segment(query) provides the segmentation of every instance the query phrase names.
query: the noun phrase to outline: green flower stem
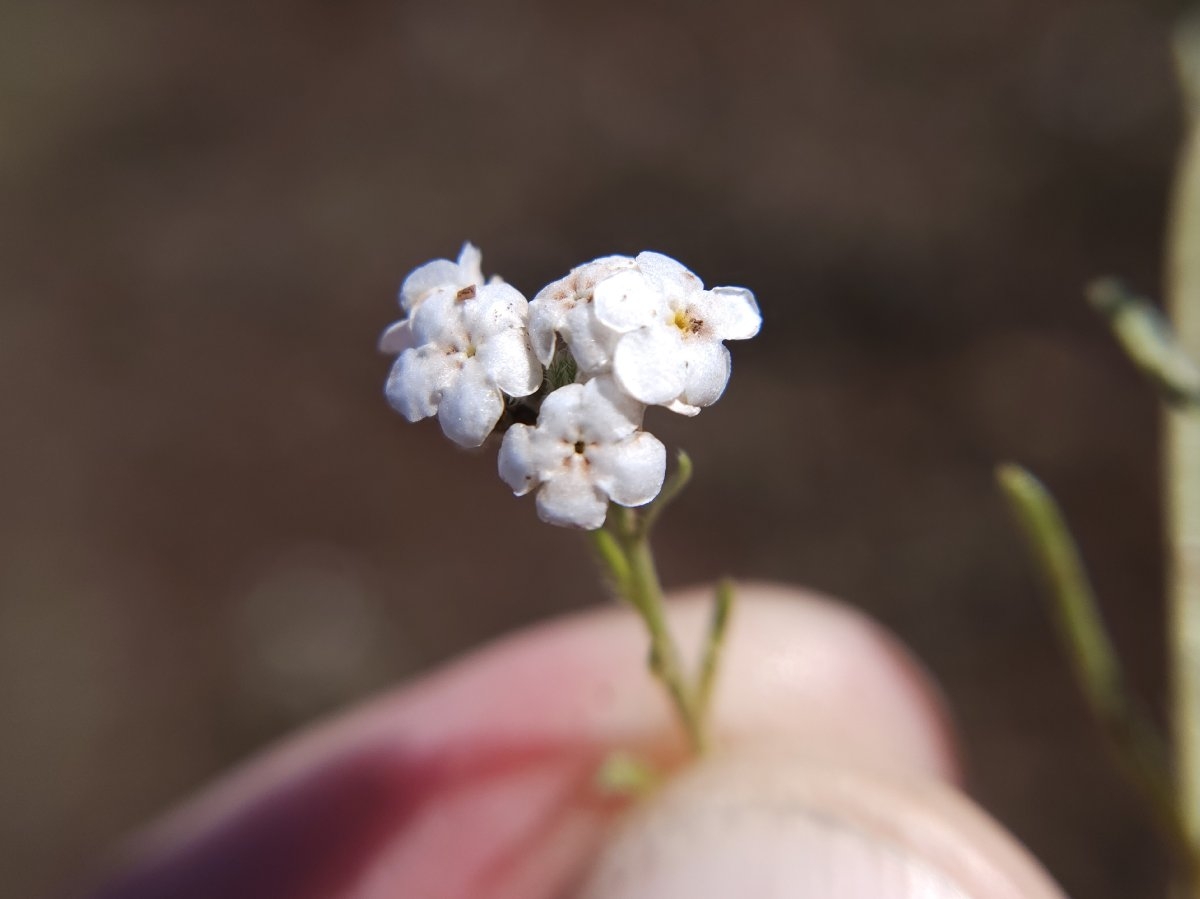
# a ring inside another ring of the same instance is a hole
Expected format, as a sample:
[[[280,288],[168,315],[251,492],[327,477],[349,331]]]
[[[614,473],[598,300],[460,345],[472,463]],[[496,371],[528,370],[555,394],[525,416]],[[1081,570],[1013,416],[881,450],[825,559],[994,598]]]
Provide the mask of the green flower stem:
[[[680,452],[675,470],[656,500],[638,511],[611,503],[606,526],[590,533],[592,544],[615,593],[635,610],[646,626],[650,641],[649,668],[665,689],[693,752],[701,756],[708,749],[708,713],[734,598],[733,586],[728,581],[719,584],[696,680],[691,682],[683,666],[682,658],[666,620],[665,602],[649,538],[652,527],[665,507],[681,492],[691,478],[692,466],[686,454]]]
[[[681,451],[677,454],[675,471],[665,483],[659,496],[643,511],[639,525],[643,535],[647,536],[664,509],[683,491],[690,481],[693,473],[693,464],[687,453]]]
[[[996,476],[1046,581],[1058,630],[1068,650],[1073,669],[1090,708],[1127,776],[1144,798],[1179,865],[1191,878],[1197,870],[1197,858],[1189,841],[1181,808],[1177,807],[1166,743],[1143,705],[1129,689],[1116,652],[1098,610],[1095,595],[1075,543],[1053,498],[1033,475],[1019,465],[1000,465]]]
[[[1166,411],[1165,458],[1166,534],[1168,553],[1169,632],[1172,645],[1173,722],[1175,734],[1179,808],[1193,852],[1200,854],[1200,416],[1190,409],[1176,408]],[[1176,53],[1185,102],[1185,135],[1173,192],[1167,267],[1168,306],[1183,352],[1200,358],[1200,126],[1200,20],[1195,13],[1176,32]],[[1200,896],[1200,886],[1192,879],[1192,896]]]
[[[734,601],[734,591],[732,582],[723,579],[718,584],[700,668],[696,691],[696,709],[703,724],[707,719],[726,632]]]
[[[707,750],[707,736],[681,664],[680,654],[667,626],[665,615],[665,604],[650,545],[646,535],[636,527],[625,543],[626,556],[629,560],[631,572],[628,599],[641,616],[648,630],[651,643],[649,665],[651,671],[663,684],[669,695],[692,749],[699,755]]]
[[[601,563],[611,581],[611,586],[617,594],[624,597],[630,594],[632,573],[624,549],[611,532],[605,528],[590,532],[593,545]]]

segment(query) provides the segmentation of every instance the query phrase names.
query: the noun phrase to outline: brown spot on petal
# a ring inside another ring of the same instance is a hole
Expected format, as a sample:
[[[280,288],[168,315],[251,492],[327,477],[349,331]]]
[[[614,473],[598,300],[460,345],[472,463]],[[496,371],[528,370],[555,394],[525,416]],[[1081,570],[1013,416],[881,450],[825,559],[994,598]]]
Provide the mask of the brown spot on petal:
[[[476,285],[470,285],[459,290],[455,296],[456,301],[465,301],[474,298],[476,295]]]

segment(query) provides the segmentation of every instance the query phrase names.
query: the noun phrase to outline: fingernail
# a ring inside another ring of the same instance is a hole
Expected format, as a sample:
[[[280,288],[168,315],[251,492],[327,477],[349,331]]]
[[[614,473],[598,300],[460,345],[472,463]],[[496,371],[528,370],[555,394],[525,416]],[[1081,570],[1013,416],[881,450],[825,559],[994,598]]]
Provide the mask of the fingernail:
[[[752,896],[758,899],[917,899],[964,899],[968,894],[941,873],[900,847],[820,812],[784,801],[769,804],[724,800],[713,802],[671,803],[634,823],[604,852],[580,894],[580,899],[727,899],[732,896]]]
[[[763,899],[1063,899],[1063,894],[1026,850],[973,803],[941,781],[858,767],[827,755],[799,757],[796,752],[736,752],[696,763],[626,815],[581,880],[576,899],[725,899],[733,895]]]

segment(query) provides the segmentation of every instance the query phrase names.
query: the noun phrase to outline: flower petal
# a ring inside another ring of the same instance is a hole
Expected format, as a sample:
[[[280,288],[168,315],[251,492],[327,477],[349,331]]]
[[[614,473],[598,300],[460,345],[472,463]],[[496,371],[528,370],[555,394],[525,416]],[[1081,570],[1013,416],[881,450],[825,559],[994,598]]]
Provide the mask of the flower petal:
[[[455,294],[448,290],[439,289],[428,295],[410,317],[411,326],[416,346],[435,345],[465,350],[468,339],[463,317],[462,304],[455,301]]]
[[[666,450],[662,442],[647,432],[642,431],[619,443],[590,448],[585,452],[596,484],[614,501],[623,506],[639,506],[651,501],[661,490],[664,481],[666,464]]]
[[[384,353],[397,355],[416,345],[415,337],[411,328],[410,319],[404,319],[389,326],[381,336],[378,345],[379,350]]]
[[[672,258],[656,252],[646,251],[639,254],[636,261],[639,269],[655,282],[660,292],[668,298],[677,299],[702,289],[704,285],[696,275],[680,263]]]
[[[644,407],[622,392],[610,376],[600,376],[586,383],[566,385],[550,393],[543,402],[537,422],[538,435],[568,447],[578,441],[589,443],[611,443],[625,438],[634,433],[640,425]]]
[[[666,283],[681,284],[688,284],[689,290],[700,290],[705,286],[697,276],[683,263],[661,253],[655,253],[652,249],[637,254],[637,267],[656,280]]]
[[[581,439],[580,425],[585,393],[585,385],[576,383],[563,386],[550,393],[543,402],[538,415],[537,427],[538,433],[569,444]]]
[[[669,411],[689,417],[693,417],[699,414],[701,407],[690,405],[679,400],[674,400],[669,403],[663,404]]]
[[[536,391],[542,382],[542,368],[535,356],[524,331],[519,329],[510,329],[490,337],[478,347],[475,359],[486,373],[492,384],[509,396],[518,397],[528,396]]]
[[[536,462],[534,447],[534,429],[528,425],[515,424],[505,433],[498,456],[498,468],[501,479],[513,490],[515,495],[522,496],[540,484],[541,480]]]
[[[611,376],[599,376],[585,384],[579,409],[578,438],[590,443],[609,443],[623,439],[634,433],[641,424],[644,411],[644,406],[624,392]]]
[[[557,473],[555,477],[543,485],[537,494],[537,506],[539,517],[545,522],[560,526],[571,526],[593,530],[603,525],[607,510],[607,503],[604,495],[592,482],[579,463],[572,463],[569,467]]]
[[[457,260],[458,274],[457,286],[461,287],[471,285],[484,285],[484,279],[481,266],[482,257],[480,249],[469,242],[464,242]]]
[[[655,284],[647,279],[642,273],[634,270],[626,270],[605,279],[596,285],[593,296],[596,317],[602,324],[621,333],[625,333],[651,324],[666,315],[666,306]]]
[[[689,299],[689,304],[694,315],[704,321],[705,331],[719,340],[746,339],[753,337],[760,331],[762,320],[753,292],[741,287],[717,287],[711,291],[699,293]]]
[[[437,259],[421,266],[411,272],[402,283],[399,297],[402,308],[411,314],[431,292],[440,288],[451,288],[456,290],[460,285],[460,265],[446,259]]]
[[[600,282],[623,271],[634,269],[636,265],[635,260],[630,256],[613,255],[598,258],[574,269],[565,281],[571,285],[576,297],[588,297]]]
[[[465,325],[472,338],[477,341],[494,334],[514,328],[525,328],[528,318],[528,304],[523,295],[515,288],[505,283],[479,286],[475,297],[461,302]]]
[[[613,350],[621,335],[598,320],[592,303],[582,301],[565,313],[560,331],[571,352],[579,371],[588,376],[598,374],[606,370],[610,364]]]
[[[459,445],[470,448],[480,446],[492,431],[503,410],[503,404],[499,391],[491,385],[484,369],[475,359],[467,359],[457,377],[444,389],[438,409],[438,419],[446,436]]]
[[[561,329],[566,309],[554,301],[543,301],[536,298],[530,305],[528,329],[531,345],[538,360],[545,367],[551,363],[555,351],[556,333]]]
[[[684,355],[686,371],[686,382],[679,398],[689,405],[702,407],[712,405],[720,398],[728,382],[730,374],[730,353],[722,343],[715,341],[685,341]]]
[[[435,348],[406,349],[399,357],[393,366],[386,385],[385,393],[390,404],[411,423],[436,414],[443,391],[452,381],[457,369],[457,357],[449,356]]]
[[[645,328],[623,336],[617,346],[613,358],[613,371],[621,387],[640,402],[648,404],[662,404],[679,397],[685,385],[685,370],[679,330],[672,325],[661,327]]]

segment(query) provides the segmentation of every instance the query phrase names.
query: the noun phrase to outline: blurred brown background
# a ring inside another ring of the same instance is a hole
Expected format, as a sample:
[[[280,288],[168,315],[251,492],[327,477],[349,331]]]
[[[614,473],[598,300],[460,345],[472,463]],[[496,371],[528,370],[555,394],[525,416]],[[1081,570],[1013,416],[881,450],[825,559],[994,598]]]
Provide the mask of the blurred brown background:
[[[1045,476],[1071,513],[1139,686],[1162,694],[1155,403],[1080,299],[1085,280],[1112,271],[1156,293],[1162,225],[1178,119],[1166,43],[1171,6],[1122,0],[770,0],[580,4],[392,2],[64,2],[0,3],[0,727],[0,894],[45,897],[119,837],[273,737],[512,627],[602,599],[581,541],[543,526],[495,477],[494,454],[454,451],[432,423],[408,426],[381,399],[389,361],[373,351],[405,272],[472,239],[483,248],[485,267],[530,292],[594,255],[654,248],[681,258],[711,284],[746,284],[758,293],[767,324],[759,340],[734,346],[734,376],[724,401],[693,421],[659,415],[656,432],[693,453],[700,476],[661,533],[664,577],[676,585],[730,573],[807,584],[853,601],[901,633],[943,682],[962,729],[973,794],[1028,843],[1075,896],[1150,896],[1162,883],[1162,862],[1139,811],[1109,767],[1072,687],[1026,561],[990,481],[994,462],[1017,457]]]

